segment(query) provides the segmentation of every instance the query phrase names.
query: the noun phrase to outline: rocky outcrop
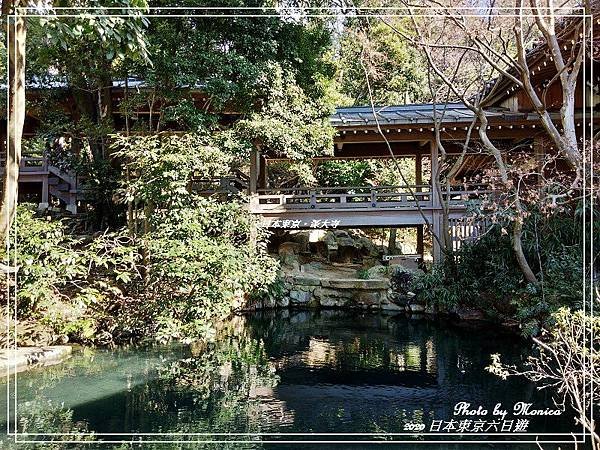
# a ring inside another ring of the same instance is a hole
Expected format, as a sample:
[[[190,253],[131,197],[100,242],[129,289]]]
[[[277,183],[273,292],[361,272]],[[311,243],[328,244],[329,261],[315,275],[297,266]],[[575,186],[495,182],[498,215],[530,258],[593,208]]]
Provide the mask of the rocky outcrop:
[[[485,314],[481,310],[474,308],[464,306],[456,308],[454,312],[459,319],[463,321],[481,321],[485,320]]]
[[[281,264],[281,284],[263,298],[248,306],[249,309],[286,307],[315,308],[384,309],[412,312],[421,312],[425,309],[417,305],[411,305],[414,295],[408,288],[415,272],[395,265],[381,265],[381,257],[385,250],[377,246],[362,233],[354,233],[338,229],[324,230],[296,231],[280,236],[272,249],[277,251]]]
[[[16,349],[9,349],[0,351],[0,370],[9,370],[19,372],[35,367],[51,365],[56,364],[69,357],[72,352],[72,347],[64,345],[55,345],[57,346],[37,347],[20,347]]]
[[[299,260],[300,244],[296,242],[285,242],[280,245],[278,251],[279,258],[283,266],[288,268],[295,269],[299,269]]]
[[[389,279],[331,279],[299,274],[297,275],[287,275],[284,279],[281,306],[287,304],[293,307],[314,307],[335,308],[339,307],[363,309],[391,309],[398,310],[403,309],[391,301],[391,292]]]
[[[280,255],[284,254],[290,265],[294,265],[293,258],[287,258],[290,253],[301,259],[317,258],[336,263],[362,263],[379,261],[386,251],[384,247],[379,247],[363,234],[340,229],[332,229],[328,230],[294,230],[286,234],[275,236],[271,245],[271,251],[276,252]]]

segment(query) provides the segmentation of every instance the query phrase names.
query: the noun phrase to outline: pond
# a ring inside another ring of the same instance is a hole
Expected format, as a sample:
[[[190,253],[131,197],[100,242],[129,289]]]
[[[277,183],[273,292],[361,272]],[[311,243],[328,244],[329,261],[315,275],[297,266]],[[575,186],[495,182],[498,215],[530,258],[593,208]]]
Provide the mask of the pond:
[[[532,409],[555,408],[547,391],[538,391],[533,385],[518,379],[503,380],[485,371],[492,353],[502,353],[503,359],[516,363],[523,362],[529,349],[527,342],[483,326],[459,328],[446,323],[397,315],[335,311],[281,311],[233,317],[210,343],[199,346],[159,346],[104,350],[78,349],[70,360],[54,366],[17,374],[17,410],[19,431],[29,433],[18,440],[61,439],[61,433],[70,433],[71,439],[114,441],[143,439],[122,433],[157,433],[142,437],[146,440],[245,441],[216,444],[205,448],[269,448],[268,444],[253,441],[345,441],[426,440],[451,441],[461,420],[472,420],[471,429],[463,429],[463,438],[485,439],[472,434],[475,421],[485,422],[488,433],[505,431],[497,440],[532,437],[515,435],[518,419],[530,420],[520,424],[520,431],[535,433],[577,432],[569,412],[556,416],[515,416],[512,409],[517,402],[532,403]],[[502,421],[491,413],[498,402],[508,412]],[[366,442],[360,445],[330,444],[318,448],[365,448]],[[470,402],[469,411],[454,415],[457,403]],[[483,417],[471,414],[480,407],[489,413]],[[483,442],[468,448],[493,448]],[[335,435],[301,435],[305,433],[339,433]],[[6,417],[6,397],[0,401]],[[165,433],[189,433],[183,438]],[[298,448],[299,444],[289,444],[287,448]],[[530,443],[521,448],[534,448]]]

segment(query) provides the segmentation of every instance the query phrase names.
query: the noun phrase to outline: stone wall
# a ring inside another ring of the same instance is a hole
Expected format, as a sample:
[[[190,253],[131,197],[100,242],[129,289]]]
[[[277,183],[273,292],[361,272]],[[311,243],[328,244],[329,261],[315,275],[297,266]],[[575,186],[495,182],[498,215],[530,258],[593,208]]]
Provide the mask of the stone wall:
[[[269,308],[280,307],[337,308],[401,310],[406,309],[392,302],[392,291],[389,279],[331,279],[299,274],[297,275],[286,275],[283,279],[283,292],[279,295],[263,300],[255,307]]]
[[[5,374],[8,369],[12,371],[16,369],[17,373],[31,368],[56,364],[71,356],[72,350],[72,346],[60,345],[55,346],[39,347],[20,347],[16,349],[6,349],[0,351],[0,368]]]

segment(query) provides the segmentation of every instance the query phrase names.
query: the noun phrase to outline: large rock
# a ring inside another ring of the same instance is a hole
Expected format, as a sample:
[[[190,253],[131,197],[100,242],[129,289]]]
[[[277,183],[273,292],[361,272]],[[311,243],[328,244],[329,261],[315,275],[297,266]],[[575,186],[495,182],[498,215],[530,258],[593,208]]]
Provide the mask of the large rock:
[[[55,364],[69,357],[72,352],[72,347],[64,345],[55,345],[57,346],[35,347],[21,347],[14,349],[10,349],[0,350],[0,368],[6,371],[10,369],[18,372],[29,369],[36,366],[43,366]]]
[[[350,238],[350,234],[345,230],[339,229],[333,231],[333,235],[337,238]]]
[[[330,231],[327,231],[323,237],[322,242],[324,242],[326,246],[329,251],[336,251],[338,248],[338,243],[336,237],[334,233]]]
[[[343,298],[347,300],[351,299],[353,296],[353,291],[349,290],[339,290],[326,288],[320,287],[322,288],[316,288],[313,292],[313,296],[319,300],[326,298]]]
[[[412,313],[424,313],[425,311],[425,307],[426,306],[419,304],[414,303],[409,305],[409,308]]]
[[[386,291],[378,290],[364,290],[362,291],[357,291],[354,298],[357,303],[370,306],[379,306],[383,302],[387,302],[387,295]]]
[[[463,307],[458,307],[455,312],[461,320],[485,320],[485,314],[480,310],[475,308]]]
[[[277,306],[280,307],[288,307],[290,303],[290,299],[288,295],[283,295],[277,299]]]
[[[365,280],[361,279],[341,279],[337,280],[333,279],[329,279],[325,280],[322,280],[321,284],[323,287],[327,287],[337,289],[368,289],[372,290],[381,289],[387,289],[391,286],[389,280],[383,279],[369,279]]]
[[[321,307],[343,307],[347,305],[350,299],[348,298],[328,296],[324,296],[320,298],[319,303]]]
[[[342,236],[336,238],[337,246],[340,247],[344,247],[357,248],[355,241],[349,236]]]
[[[405,311],[405,307],[399,305],[392,302],[385,302],[380,305],[381,309],[391,311]]]
[[[376,245],[372,241],[367,238],[363,236],[358,238],[355,242],[356,247],[363,255],[373,257],[375,258],[379,256],[380,252]]]
[[[293,242],[285,242],[279,245],[278,251],[279,257],[283,265],[296,269],[299,268],[299,261],[298,256],[300,248],[300,244]]]
[[[300,305],[307,306],[310,301],[312,297],[312,293],[309,291],[296,290],[292,290],[289,294],[291,304],[296,305]]]
[[[292,276],[292,281],[293,285],[298,286],[318,286],[321,284],[321,280],[315,276],[303,275]]]
[[[291,233],[289,238],[293,242],[299,244],[298,250],[300,253],[309,251],[310,233],[309,231],[297,231]]]
[[[324,264],[322,262],[318,261],[311,261],[307,263],[302,265],[300,270],[304,272],[312,270],[325,270],[326,268]]]

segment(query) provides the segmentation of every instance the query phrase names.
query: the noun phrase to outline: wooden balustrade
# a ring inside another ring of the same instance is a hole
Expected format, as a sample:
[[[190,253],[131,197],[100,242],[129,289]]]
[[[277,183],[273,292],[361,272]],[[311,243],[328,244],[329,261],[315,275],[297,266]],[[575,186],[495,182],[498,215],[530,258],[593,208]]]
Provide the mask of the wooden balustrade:
[[[274,189],[260,189],[253,200],[254,209],[267,211],[282,210],[339,209],[389,208],[405,208],[414,209],[418,203],[421,208],[433,208],[433,197],[430,185],[412,185],[408,186],[345,187],[290,188]],[[442,190],[442,200],[448,200],[452,206],[466,205],[467,201],[477,200],[480,196],[491,192],[484,186],[467,186],[468,190],[462,187],[453,187],[450,191]]]
[[[20,161],[19,170],[20,173],[33,174],[44,174],[48,172],[48,163],[47,158],[43,157],[37,157],[23,156]],[[0,159],[0,173],[3,173],[5,165],[6,159],[6,155],[3,155]]]
[[[31,157],[25,156],[21,158],[21,159],[19,168],[20,172],[48,172],[48,162],[47,158],[43,157]]]

